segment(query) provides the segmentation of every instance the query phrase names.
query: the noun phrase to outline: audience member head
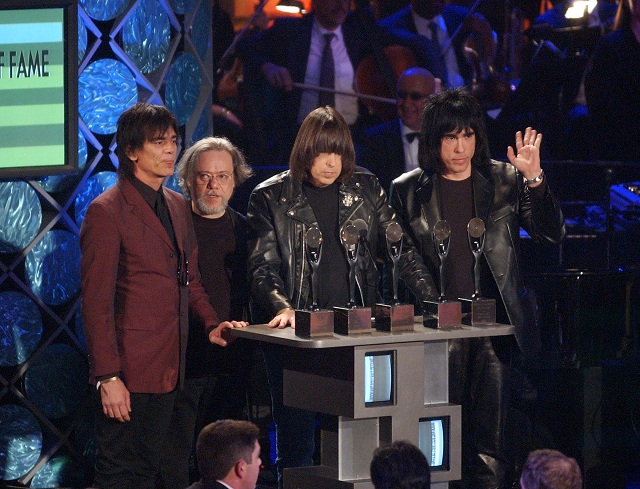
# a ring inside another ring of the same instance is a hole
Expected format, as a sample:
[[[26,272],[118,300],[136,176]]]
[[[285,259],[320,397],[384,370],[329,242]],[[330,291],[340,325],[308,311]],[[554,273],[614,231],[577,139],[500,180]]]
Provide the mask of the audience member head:
[[[413,67],[402,73],[398,79],[397,86],[397,103],[398,113],[404,125],[415,131],[420,131],[422,120],[422,116],[427,97],[435,92],[435,78],[428,70],[418,67]]]
[[[575,459],[566,456],[557,450],[545,449],[533,451],[529,454],[523,468],[520,480],[520,487],[523,489],[582,489],[582,478],[580,469]]]
[[[349,12],[349,8],[350,4],[349,0],[312,0],[313,11],[320,26],[330,31],[337,29],[345,20]]]
[[[219,217],[224,214],[226,208],[236,186],[241,184],[253,175],[253,171],[246,162],[242,152],[227,139],[222,137],[208,137],[198,141],[185,151],[179,162],[178,167],[179,182],[183,191],[192,202],[192,208],[195,213],[207,217]]]
[[[334,180],[344,181],[352,176],[355,166],[355,152],[349,128],[341,114],[329,105],[313,110],[302,123],[297,135],[289,160],[289,166],[293,177],[301,181],[312,181],[312,172],[317,157],[321,155],[339,155],[341,160],[341,170]]]
[[[442,14],[445,4],[447,3],[446,0],[411,0],[411,4],[412,8],[417,14],[426,19],[431,19],[438,15]]]
[[[219,480],[223,481],[235,489],[255,489],[256,483],[261,465],[259,437],[259,428],[251,422],[240,420],[220,420],[205,426],[199,434],[196,445],[196,451],[198,466],[202,479],[209,482]]]
[[[625,27],[629,27],[634,24],[640,25],[640,0],[620,0],[619,2],[617,11],[615,17],[613,29],[616,30]]]
[[[370,476],[375,489],[430,489],[430,469],[426,458],[419,448],[407,441],[396,441],[388,445],[378,447],[374,452],[370,467]]]
[[[425,106],[422,123],[420,144],[418,157],[420,166],[423,170],[441,171],[446,162],[443,161],[444,139],[446,135],[465,133],[473,133],[475,140],[475,147],[471,161],[472,166],[480,167],[487,164],[490,159],[489,147],[482,109],[474,96],[462,88],[444,90],[429,97]]]
[[[132,154],[144,148],[145,144],[163,136],[172,129],[175,136],[178,136],[178,125],[174,116],[169,110],[162,106],[143,103],[137,103],[121,114],[117,124],[116,138],[117,146],[116,153],[119,161],[118,172],[120,176],[130,177],[134,175],[135,165],[131,158]]]

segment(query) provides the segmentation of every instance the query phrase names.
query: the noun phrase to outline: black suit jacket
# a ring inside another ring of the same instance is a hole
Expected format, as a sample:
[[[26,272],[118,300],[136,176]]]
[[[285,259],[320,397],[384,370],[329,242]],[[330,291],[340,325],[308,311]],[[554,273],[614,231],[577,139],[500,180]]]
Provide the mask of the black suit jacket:
[[[401,123],[400,119],[396,118],[365,130],[362,138],[362,142],[357,151],[358,165],[365,167],[377,176],[384,191],[388,194],[391,181],[405,172],[405,163]]]
[[[244,63],[245,81],[250,89],[264,90],[261,67],[266,61],[288,68],[293,81],[299,83],[304,82],[311,41],[311,37],[315,17],[313,13],[300,18],[280,18],[275,20],[273,26],[266,30],[249,36],[238,43],[237,51]],[[297,121],[302,91],[294,88],[289,93],[266,86],[266,93],[256,99],[262,104],[267,99],[262,116],[268,132],[274,135],[282,142],[287,159],[299,126]],[[342,32],[348,55],[355,71],[360,62],[373,52],[368,37],[368,30],[358,16],[349,14],[342,26]],[[381,34],[383,43],[391,42]]]
[[[404,44],[410,46],[417,56],[419,63],[430,71],[434,76],[442,79],[445,85],[444,74],[440,72],[438,66],[434,61],[436,54],[432,42],[425,37],[418,34],[411,12],[411,6],[407,6],[394,14],[381,20],[379,24],[383,27],[389,29],[393,35],[401,36],[405,39]],[[466,84],[470,83],[472,75],[472,68],[466,60],[463,50],[463,45],[468,35],[464,29],[455,37],[452,48],[455,52],[457,61],[461,76]],[[445,5],[442,13],[449,36],[453,35],[470,11],[466,8],[454,5]],[[413,43],[409,43],[406,33],[414,37]]]

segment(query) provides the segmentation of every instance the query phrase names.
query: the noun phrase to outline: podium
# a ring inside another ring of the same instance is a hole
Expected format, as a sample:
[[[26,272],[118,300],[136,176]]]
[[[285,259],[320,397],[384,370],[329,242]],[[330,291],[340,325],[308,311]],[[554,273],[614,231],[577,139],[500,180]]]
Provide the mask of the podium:
[[[448,403],[448,340],[459,338],[512,335],[514,330],[513,326],[499,325],[484,327],[464,326],[454,330],[437,330],[424,327],[421,322],[415,324],[413,331],[387,332],[374,330],[370,333],[350,336],[337,335],[308,339],[296,337],[292,328],[271,329],[264,325],[254,325],[232,331],[233,336],[285,346],[283,404],[325,414],[321,429],[321,460],[319,466],[285,469],[283,479],[284,489],[373,489],[368,472],[374,448],[395,440],[408,440],[421,448],[432,466],[431,485],[433,489],[449,488],[449,481],[461,479],[461,406]]]

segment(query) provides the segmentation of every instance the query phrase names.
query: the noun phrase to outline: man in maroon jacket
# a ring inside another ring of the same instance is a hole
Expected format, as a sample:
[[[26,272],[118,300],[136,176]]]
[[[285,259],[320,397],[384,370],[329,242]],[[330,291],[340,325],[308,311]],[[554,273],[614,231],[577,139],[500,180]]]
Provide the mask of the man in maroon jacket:
[[[224,346],[223,331],[228,328],[246,326],[244,322],[219,322],[199,279],[197,249],[189,207],[181,195],[162,186],[164,178],[173,174],[177,153],[178,122],[165,107],[137,103],[121,115],[116,135],[120,177],[117,184],[95,199],[87,210],[80,234],[83,313],[92,377],[100,397],[96,423],[97,453],[94,486],[99,488],[138,489],[153,488],[159,463],[160,449],[170,418],[177,388],[184,378],[184,372],[189,310],[200,317],[211,342]]]

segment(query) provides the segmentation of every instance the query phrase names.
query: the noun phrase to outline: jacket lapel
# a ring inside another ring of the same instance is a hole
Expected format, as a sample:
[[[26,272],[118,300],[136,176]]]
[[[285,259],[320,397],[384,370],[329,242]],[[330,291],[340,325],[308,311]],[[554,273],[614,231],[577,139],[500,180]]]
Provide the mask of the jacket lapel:
[[[162,240],[170,249],[174,248],[173,244],[170,239],[162,224],[156,215],[154,211],[130,182],[125,179],[121,179],[118,183],[130,212],[140,220],[140,225],[148,228],[153,232],[159,236]]]

